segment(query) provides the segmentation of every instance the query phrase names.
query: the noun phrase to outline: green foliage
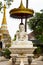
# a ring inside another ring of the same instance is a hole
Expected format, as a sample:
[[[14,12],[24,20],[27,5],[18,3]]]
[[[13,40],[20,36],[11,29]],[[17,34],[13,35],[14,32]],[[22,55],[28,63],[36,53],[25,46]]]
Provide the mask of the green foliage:
[[[43,42],[43,12],[39,13],[35,13],[35,16],[33,18],[29,20],[28,25],[30,26],[30,30],[31,28],[34,32],[36,38],[42,42]]]
[[[12,45],[10,43],[5,45],[7,46],[6,47],[8,48]]]
[[[7,49],[2,50],[5,51],[3,53],[6,58],[9,58],[11,53],[9,50],[10,49],[5,48]]]
[[[19,32],[19,30],[16,31]]]
[[[11,3],[12,5],[13,0],[3,0],[5,1],[7,6],[10,7]],[[0,1],[0,12],[3,7],[2,1]]]
[[[35,48],[34,54],[41,54],[41,48],[39,47],[38,46],[36,50]]]
[[[37,50],[36,48],[33,53],[34,55],[34,57],[40,57],[38,56],[43,55],[43,46],[37,46]]]
[[[0,52],[0,56],[3,56],[3,53],[1,49]]]
[[[0,0],[0,12],[2,8],[2,2]]]
[[[3,0],[9,2],[13,2],[13,0]]]
[[[9,8],[10,6],[13,1],[14,0],[4,0],[8,6]]]
[[[13,41],[17,40],[16,39],[16,35],[14,35],[14,37]]]
[[[16,35],[15,33],[13,41],[17,40],[16,39]],[[16,31],[19,32],[19,30]]]
[[[43,9],[39,10],[42,12],[43,12]]]

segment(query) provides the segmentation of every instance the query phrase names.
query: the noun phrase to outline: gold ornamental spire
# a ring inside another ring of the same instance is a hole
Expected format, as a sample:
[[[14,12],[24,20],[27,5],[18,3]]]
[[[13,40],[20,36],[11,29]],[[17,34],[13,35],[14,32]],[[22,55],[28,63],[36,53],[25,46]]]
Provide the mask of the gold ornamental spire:
[[[20,8],[25,8],[23,4],[22,0],[21,1],[19,9]]]
[[[3,16],[2,25],[5,24],[7,24],[6,19],[6,6],[5,3],[3,8],[5,9],[3,9],[4,13]]]

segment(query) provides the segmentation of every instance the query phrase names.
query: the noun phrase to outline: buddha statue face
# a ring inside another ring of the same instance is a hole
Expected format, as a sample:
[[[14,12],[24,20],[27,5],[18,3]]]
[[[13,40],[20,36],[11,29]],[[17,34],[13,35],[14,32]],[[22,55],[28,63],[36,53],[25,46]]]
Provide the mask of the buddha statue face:
[[[24,24],[20,24],[19,27],[20,32],[25,31],[25,27]]]

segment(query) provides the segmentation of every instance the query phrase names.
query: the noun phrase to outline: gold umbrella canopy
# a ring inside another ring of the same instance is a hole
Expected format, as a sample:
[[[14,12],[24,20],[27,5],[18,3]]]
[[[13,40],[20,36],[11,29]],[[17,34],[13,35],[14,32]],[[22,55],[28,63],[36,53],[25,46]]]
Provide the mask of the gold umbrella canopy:
[[[22,3],[22,0],[21,0],[21,4],[20,4],[19,8],[15,8],[10,11],[10,16],[14,18],[17,18],[22,19],[20,18],[24,19],[22,18],[28,18],[33,16],[34,11],[31,9],[25,8]]]

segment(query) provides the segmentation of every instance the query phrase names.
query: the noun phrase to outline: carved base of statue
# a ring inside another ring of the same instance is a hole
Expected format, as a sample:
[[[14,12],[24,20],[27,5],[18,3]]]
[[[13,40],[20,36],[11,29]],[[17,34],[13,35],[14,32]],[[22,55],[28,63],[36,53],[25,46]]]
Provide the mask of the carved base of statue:
[[[31,58],[28,58],[33,56],[32,52],[33,54],[33,52],[36,48],[37,47],[33,47],[33,45],[32,41],[28,41],[28,36],[25,31],[24,24],[20,24],[19,27],[19,32],[16,33],[16,40],[14,41],[13,42],[10,48],[8,49],[10,50],[12,54],[11,55],[13,64],[16,65],[27,65],[31,64],[32,60]]]

